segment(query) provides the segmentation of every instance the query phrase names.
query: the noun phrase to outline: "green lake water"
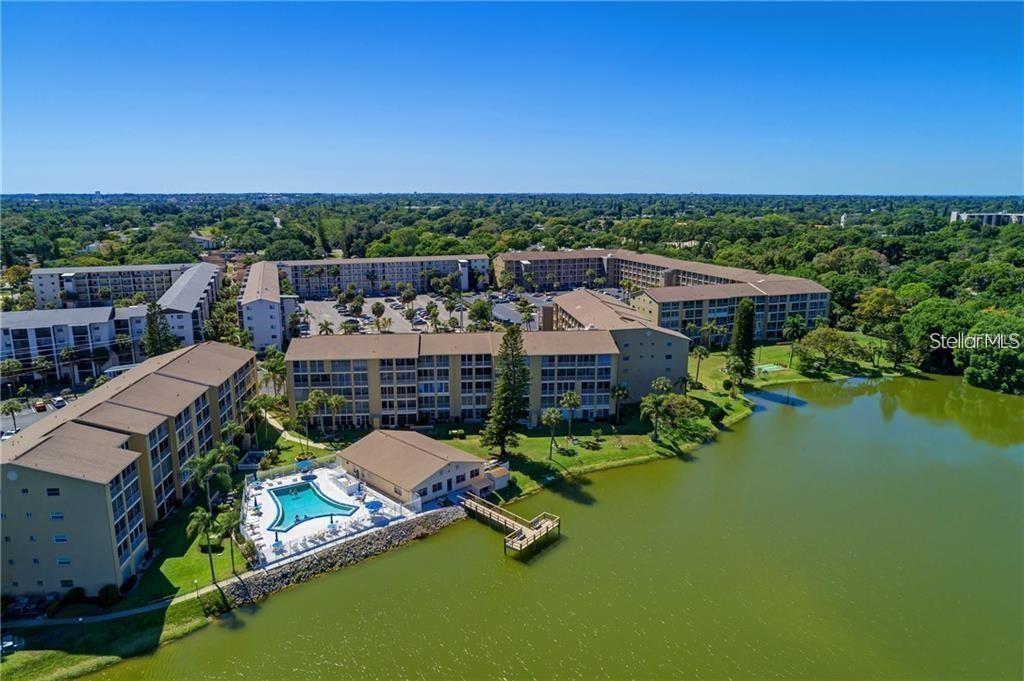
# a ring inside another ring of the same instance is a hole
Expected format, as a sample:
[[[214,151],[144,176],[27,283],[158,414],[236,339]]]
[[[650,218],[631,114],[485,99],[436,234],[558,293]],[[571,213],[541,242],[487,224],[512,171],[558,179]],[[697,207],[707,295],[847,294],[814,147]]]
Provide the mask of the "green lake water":
[[[758,412],[688,461],[672,460],[602,472],[527,499],[513,508],[527,517],[546,509],[563,517],[564,538],[526,565],[502,556],[502,535],[475,521],[466,521],[429,539],[290,590],[144,657],[126,661],[95,676],[102,679],[531,678],[948,678],[1021,679],[1022,670],[1024,553],[1024,399],[972,389],[951,377],[783,386],[758,397]]]

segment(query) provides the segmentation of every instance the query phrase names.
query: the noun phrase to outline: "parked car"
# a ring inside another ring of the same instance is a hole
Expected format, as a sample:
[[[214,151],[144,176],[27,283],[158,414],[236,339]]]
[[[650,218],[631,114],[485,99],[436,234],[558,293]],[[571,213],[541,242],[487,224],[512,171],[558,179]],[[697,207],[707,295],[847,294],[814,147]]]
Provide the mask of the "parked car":
[[[32,406],[35,411],[40,412],[46,412],[46,403],[41,399],[35,401]]]
[[[57,396],[52,399],[51,403],[55,408],[59,409],[67,406],[67,402],[63,397]]]

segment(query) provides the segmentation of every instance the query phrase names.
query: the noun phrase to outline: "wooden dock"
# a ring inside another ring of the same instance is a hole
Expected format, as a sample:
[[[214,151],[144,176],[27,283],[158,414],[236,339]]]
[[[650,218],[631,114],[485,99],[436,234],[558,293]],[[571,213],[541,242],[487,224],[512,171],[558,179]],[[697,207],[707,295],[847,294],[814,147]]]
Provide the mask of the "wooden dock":
[[[547,512],[541,513],[531,521],[471,493],[466,493],[461,498],[461,502],[465,509],[479,519],[486,521],[491,525],[504,529],[507,533],[504,539],[504,550],[506,554],[510,551],[520,554],[532,548],[539,548],[544,545],[552,532],[556,533],[556,538],[560,536],[560,518]]]

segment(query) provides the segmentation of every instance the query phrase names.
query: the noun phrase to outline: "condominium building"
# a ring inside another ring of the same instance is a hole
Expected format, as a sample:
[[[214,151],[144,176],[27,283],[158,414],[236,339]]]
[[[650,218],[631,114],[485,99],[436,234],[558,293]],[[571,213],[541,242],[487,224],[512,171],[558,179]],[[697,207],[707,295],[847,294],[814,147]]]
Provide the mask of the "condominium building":
[[[217,266],[207,263],[201,263],[191,267],[180,275],[174,282],[159,298],[157,302],[168,321],[172,331],[184,345],[189,345],[206,339],[205,328],[222,282],[222,271]]]
[[[144,293],[149,301],[156,301],[169,289],[179,277],[191,268],[196,267],[195,263],[178,264],[131,265],[115,266],[35,268],[31,273],[37,309],[68,307],[108,306],[118,299],[130,297],[138,293]]]
[[[256,353],[219,343],[203,343],[152,358],[44,417],[4,443],[0,455],[4,487],[2,505],[3,561],[0,588],[4,594],[40,594],[82,587],[91,595],[107,584],[118,586],[138,572],[148,549],[147,529],[168,516],[194,488],[185,464],[220,441],[224,423],[243,420],[242,405],[257,393]]]
[[[677,286],[689,286],[751,282],[779,279],[795,279],[783,275],[763,274],[752,270],[684,260],[626,250],[583,249],[579,250],[502,253],[495,257],[494,265],[496,278],[501,280],[505,272],[510,273],[514,285],[528,288],[565,289],[596,285],[614,287],[622,286],[628,282],[638,289]]]
[[[632,298],[629,303],[648,319],[664,327],[686,333],[698,341],[713,324],[714,329],[706,338],[711,344],[720,345],[729,342],[737,308],[743,298],[751,299],[755,306],[755,340],[778,340],[782,338],[783,325],[789,316],[801,315],[807,328],[813,328],[818,318],[828,318],[830,291],[824,287],[810,280],[793,277],[780,277],[753,282],[700,286],[677,286],[649,289]]]
[[[37,357],[43,357],[51,362],[57,375],[77,383],[97,375],[108,367],[134,363],[140,354],[139,345],[145,329],[146,308],[141,306],[118,308],[102,307],[6,312],[0,312],[0,359],[16,359],[27,369]],[[126,337],[131,339],[131,344],[119,342]]]
[[[996,212],[968,212],[952,211],[950,221],[952,223],[959,222],[976,221],[988,226],[1004,226],[1010,224],[1020,224],[1024,223],[1024,213]]]
[[[646,393],[654,379],[663,376],[679,386],[685,384],[690,338],[676,330],[669,329],[654,323],[637,310],[609,296],[582,288],[554,298],[553,328],[561,330],[586,329],[601,329],[609,332],[620,351],[617,383],[626,386],[630,392],[627,402],[636,401]]]
[[[478,289],[487,282],[489,259],[485,254],[468,255],[333,259],[297,261],[284,261],[277,263],[280,270],[290,281],[297,295],[304,298],[329,298],[333,290],[344,290],[351,284],[369,295],[378,295],[396,291],[399,284],[411,284],[420,292],[428,290],[432,278],[454,275],[457,288],[468,291]]]
[[[269,261],[261,261],[250,266],[246,272],[238,302],[240,322],[242,326],[252,337],[254,350],[262,353],[272,346],[279,349],[283,347],[283,342],[289,338],[289,319],[292,313],[298,309],[298,296],[281,294],[280,275],[277,264]]]
[[[495,275],[501,279],[503,271],[511,272],[516,285],[541,285],[542,278],[558,283],[562,288],[591,285],[602,280],[606,286],[624,286],[628,283],[644,292],[631,299],[630,304],[650,322],[697,338],[695,330],[712,321],[718,330],[708,338],[713,345],[728,342],[736,306],[741,298],[751,298],[757,307],[755,336],[759,339],[773,340],[781,338],[783,323],[788,315],[801,314],[809,328],[814,325],[816,318],[828,316],[830,291],[812,280],[792,276],[759,273],[753,270],[688,261],[620,249],[603,251],[593,250],[505,253],[495,259]]]
[[[332,259],[299,261],[259,262],[249,267],[238,302],[241,325],[252,335],[255,349],[261,353],[271,346],[281,349],[289,336],[289,318],[298,308],[298,298],[329,298],[337,291],[343,291],[351,285],[369,295],[395,293],[400,284],[410,284],[419,291],[428,291],[431,279],[454,276],[456,286],[462,290],[476,290],[488,282],[488,257],[479,255],[451,256],[417,256],[386,258]],[[288,280],[295,295],[282,294],[281,279]]]
[[[446,334],[406,334],[326,336],[293,339],[286,354],[289,403],[294,414],[296,402],[306,401],[313,390],[345,396],[346,406],[335,414],[325,405],[312,418],[325,431],[341,427],[394,427],[438,422],[481,421],[487,417],[494,388],[494,366],[501,344],[501,332]],[[544,409],[558,406],[560,395],[573,390],[581,396],[581,405],[573,417],[585,420],[606,419],[616,406],[610,392],[613,385],[627,381],[632,387],[630,399],[638,399],[646,392],[653,377],[663,375],[676,382],[686,375],[687,344],[684,336],[651,326],[645,329],[540,331],[524,333],[524,348],[531,377],[527,423],[536,426]]]

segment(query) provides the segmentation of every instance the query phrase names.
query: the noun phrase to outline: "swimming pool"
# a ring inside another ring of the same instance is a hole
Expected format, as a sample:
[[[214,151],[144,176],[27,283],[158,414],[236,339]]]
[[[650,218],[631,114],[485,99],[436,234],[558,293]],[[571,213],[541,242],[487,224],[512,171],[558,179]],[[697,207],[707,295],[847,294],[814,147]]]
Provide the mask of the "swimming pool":
[[[271,496],[277,507],[277,513],[273,522],[268,529],[272,531],[288,531],[302,522],[315,518],[336,515],[350,516],[356,511],[357,507],[334,501],[325,496],[314,482],[305,482],[271,490]]]

